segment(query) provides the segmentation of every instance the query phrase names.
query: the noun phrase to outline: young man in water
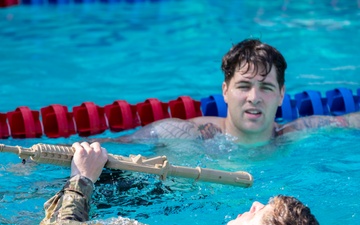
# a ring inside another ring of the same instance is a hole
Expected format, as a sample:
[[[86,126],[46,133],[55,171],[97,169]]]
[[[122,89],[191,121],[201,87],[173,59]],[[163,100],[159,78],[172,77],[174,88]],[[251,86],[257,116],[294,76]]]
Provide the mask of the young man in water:
[[[221,67],[225,77],[222,87],[224,99],[228,106],[227,118],[215,117],[199,117],[187,120],[173,119],[166,119],[154,122],[141,128],[130,136],[124,136],[114,139],[103,139],[98,141],[134,142],[149,139],[155,140],[158,139],[181,138],[188,139],[207,139],[212,138],[218,133],[226,134],[236,137],[235,142],[247,145],[267,143],[272,139],[289,132],[329,126],[338,127],[360,128],[360,112],[337,117],[331,116],[315,116],[303,117],[284,125],[280,125],[274,122],[277,109],[282,103],[284,97],[285,87],[285,71],[287,67],[287,63],[281,53],[271,46],[263,43],[256,39],[246,39],[231,48],[227,54],[223,57]]]
[[[287,224],[298,225],[318,225],[319,223],[311,212],[309,208],[302,204],[300,201],[293,197],[279,195],[271,199],[267,205],[264,205],[258,202],[254,202],[251,207],[249,211],[238,215],[237,219],[231,221],[226,225],[283,225]]]
[[[40,224],[83,224],[82,222],[89,221],[89,213],[90,207],[89,203],[95,182],[97,181],[108,158],[106,149],[102,148],[98,142],[92,143],[82,142],[84,143],[74,143],[75,153],[71,165],[71,177],[67,182],[61,191],[45,203],[46,216]],[[284,225],[288,224],[297,225],[318,225],[317,221],[311,213],[309,208],[305,206],[299,201],[293,197],[281,196],[276,196],[269,204],[263,205],[258,202],[254,202],[249,212],[246,212],[238,216],[237,219],[230,221],[227,225]]]
[[[236,142],[243,144],[251,144],[266,143],[270,140],[287,132],[325,126],[334,126],[360,128],[360,113],[355,113],[340,117],[322,116],[313,116],[299,119],[286,125],[281,126],[274,122],[277,107],[281,105],[285,93],[284,78],[285,70],[287,66],[284,58],[276,49],[257,40],[250,39],[242,41],[231,49],[223,58],[222,66],[225,76],[225,80],[222,87],[224,98],[228,106],[227,118],[211,117],[200,117],[189,120],[169,119],[158,121],[146,126],[129,136],[124,136],[114,140],[121,142],[131,142],[144,139],[183,138],[190,139],[207,139],[212,138],[218,133],[228,134],[237,138]],[[106,150],[101,148],[99,144],[75,143],[74,147],[76,151],[72,164],[72,177],[61,191],[45,204],[46,214],[43,224],[56,223],[57,220],[69,220],[84,221],[88,220],[89,201],[93,188],[93,184],[98,178],[107,159]],[[288,217],[278,213],[276,204],[271,203],[270,206],[264,207],[265,211],[269,211],[269,218],[276,218],[283,221]],[[286,215],[295,215],[296,221],[301,218],[313,218],[308,220],[313,222],[298,224],[318,224],[304,206],[306,216],[294,212]],[[246,220],[248,214],[245,213],[235,221]],[[284,222],[278,224],[297,224]],[[288,206],[289,211],[293,210],[292,206]]]

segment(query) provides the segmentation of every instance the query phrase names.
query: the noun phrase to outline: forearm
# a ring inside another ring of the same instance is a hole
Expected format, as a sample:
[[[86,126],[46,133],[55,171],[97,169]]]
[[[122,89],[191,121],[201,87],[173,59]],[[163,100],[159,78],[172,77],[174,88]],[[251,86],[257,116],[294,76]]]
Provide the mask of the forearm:
[[[128,136],[123,136],[114,140],[123,143],[150,142],[155,143],[160,140],[167,139],[197,139],[201,137],[201,134],[198,127],[195,123],[185,120],[177,119],[171,118],[173,119],[166,119],[154,122],[143,127],[138,130],[132,134]]]
[[[64,185],[63,189],[50,199],[44,204],[46,215],[41,224],[59,224],[60,221],[76,221],[83,222],[89,220],[89,212],[90,208],[89,201],[91,197],[93,189],[93,183],[88,179],[84,177],[78,175],[73,177]]]
[[[353,128],[360,129],[360,112],[354,112],[356,113],[351,113],[343,116],[343,117],[346,121],[349,128]]]
[[[303,117],[296,120],[287,124],[280,126],[277,130],[277,135],[281,135],[286,133],[298,131],[305,131],[310,129],[314,129],[328,127],[351,128],[360,128],[360,114],[359,112],[353,113],[341,116],[315,116]]]

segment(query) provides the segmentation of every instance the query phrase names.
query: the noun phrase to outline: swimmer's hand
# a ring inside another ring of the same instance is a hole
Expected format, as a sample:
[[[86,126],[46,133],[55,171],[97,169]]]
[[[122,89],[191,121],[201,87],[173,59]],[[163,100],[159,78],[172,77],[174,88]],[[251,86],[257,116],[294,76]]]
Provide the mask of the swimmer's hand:
[[[76,142],[72,146],[75,150],[75,151],[71,165],[71,176],[81,175],[86,177],[94,183],[96,182],[102,172],[104,166],[108,159],[108,154],[106,149],[101,147],[99,143],[95,142],[91,144],[84,142],[80,143]]]

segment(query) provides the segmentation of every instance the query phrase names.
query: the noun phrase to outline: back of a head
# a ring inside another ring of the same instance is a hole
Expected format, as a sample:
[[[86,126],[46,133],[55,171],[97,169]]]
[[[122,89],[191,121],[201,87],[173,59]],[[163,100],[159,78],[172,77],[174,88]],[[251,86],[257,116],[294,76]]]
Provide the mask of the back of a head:
[[[234,75],[236,69],[240,68],[242,65],[249,64],[254,65],[255,71],[259,72],[265,69],[262,75],[265,76],[271,71],[272,66],[275,66],[277,74],[277,80],[281,89],[285,81],[285,72],[287,65],[285,59],[279,51],[273,47],[264,43],[257,39],[246,39],[231,48],[224,56],[222,60],[221,68],[224,73],[225,77],[225,82],[229,82]]]
[[[265,219],[264,224],[269,225],[319,225],[319,224],[315,217],[311,212],[309,208],[302,203],[300,201],[293,197],[279,195],[273,198],[270,202],[274,207],[274,213],[270,215]]]

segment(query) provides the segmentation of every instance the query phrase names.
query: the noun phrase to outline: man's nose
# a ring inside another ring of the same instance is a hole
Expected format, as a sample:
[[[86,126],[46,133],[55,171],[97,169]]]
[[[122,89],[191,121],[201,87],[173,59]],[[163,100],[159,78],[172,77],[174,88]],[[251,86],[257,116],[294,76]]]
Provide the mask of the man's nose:
[[[258,211],[264,207],[264,205],[262,203],[255,201],[252,205],[250,209],[250,213],[254,213]]]
[[[261,101],[261,97],[259,92],[260,91],[256,89],[258,88],[253,87],[249,90],[248,95],[248,101],[253,104],[255,105],[259,103]]]

